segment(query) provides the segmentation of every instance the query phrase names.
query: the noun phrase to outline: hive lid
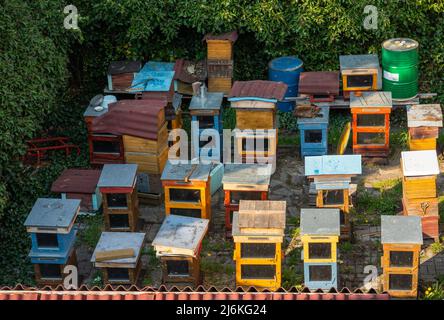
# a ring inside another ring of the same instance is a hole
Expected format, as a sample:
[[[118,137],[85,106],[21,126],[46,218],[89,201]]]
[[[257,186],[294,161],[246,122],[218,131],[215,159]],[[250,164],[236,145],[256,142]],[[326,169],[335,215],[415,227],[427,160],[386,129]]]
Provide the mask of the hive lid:
[[[362,55],[343,55],[339,56],[340,64],[340,71],[346,70],[353,69],[380,69],[378,55],[376,54],[364,54]]]
[[[327,155],[323,156],[305,156],[305,175],[308,176],[331,175],[354,175],[361,174],[362,172],[361,155]]]
[[[180,254],[180,253],[192,255],[194,256],[198,250],[203,239],[208,229],[209,221],[208,219],[202,219],[198,218],[174,215],[168,215],[163,222],[157,234],[152,243],[158,253]]]
[[[439,165],[437,155],[435,150],[422,150],[420,151],[405,151],[401,152],[401,156],[403,175],[409,177],[413,176],[417,176],[438,175],[440,172]]]
[[[320,107],[320,110],[318,115],[314,117],[309,118],[307,117],[298,117],[297,122],[298,125],[305,124],[328,124],[329,120],[329,108],[328,104],[320,103],[316,103],[316,105]]]
[[[38,198],[33,207],[24,224],[26,227],[49,228],[68,228],[72,227],[74,221],[79,211],[81,201],[77,199],[64,199],[42,198]]]
[[[136,264],[140,256],[143,244],[145,237],[145,233],[129,232],[102,232],[102,233],[91,258],[91,262],[96,262],[96,252],[102,251],[106,251],[126,249],[133,249],[135,253],[133,257],[127,258],[108,260],[104,261],[100,261],[101,264],[111,263],[122,264]]]
[[[232,32],[220,33],[222,34],[209,33],[204,36],[203,41],[212,40],[227,40],[232,42],[233,43],[238,39],[238,35],[237,31],[230,31]]]
[[[245,164],[247,163],[236,164],[226,164],[224,170],[224,175],[222,181],[223,185],[230,184],[238,184],[240,188],[247,186],[267,185],[267,189],[270,183],[270,179],[272,171],[272,164]]]
[[[141,62],[139,61],[114,61],[110,63],[108,70],[108,74],[113,75],[127,73],[133,73],[138,72],[141,68]]]
[[[207,92],[203,98],[199,96],[193,96],[190,104],[189,109],[190,111],[209,110],[219,110],[221,109],[224,93],[220,92]]]
[[[134,186],[138,165],[136,164],[105,164],[103,167],[98,184],[98,187],[115,187],[130,188]]]
[[[253,81],[235,81],[231,89],[228,99],[228,101],[234,101],[253,100],[269,102],[273,102],[274,103],[284,98],[288,87],[286,83],[280,82],[260,80],[255,80]]]
[[[302,67],[303,65],[303,61],[297,57],[295,56],[285,56],[283,57],[279,57],[274,59],[270,61],[268,67],[273,70],[289,72],[294,71]]]
[[[325,95],[339,95],[339,73],[335,71],[333,72],[329,71],[327,72],[319,71],[317,72],[303,72],[300,74],[299,85],[299,93],[302,94]]]
[[[285,229],[286,207],[286,201],[250,200],[240,200],[239,204],[238,221],[238,225],[240,229],[245,228],[252,228],[265,229],[269,228],[276,229]]]
[[[423,244],[422,230],[421,217],[417,216],[395,216],[381,215],[381,244]]]
[[[161,180],[184,181],[186,177],[190,181],[208,181],[210,173],[212,166],[211,164],[195,163],[188,162],[186,163],[173,163],[169,160],[168,160],[162,173]]]
[[[351,92],[350,97],[350,108],[358,107],[361,108],[372,108],[385,107],[392,108],[392,96],[391,92],[373,92],[367,91],[365,92],[361,92],[359,96],[356,95],[355,92]]]
[[[394,39],[389,39],[384,41],[382,45],[384,49],[392,51],[407,51],[412,50],[418,48],[419,44],[416,40],[411,39],[407,38],[392,38]]]
[[[174,71],[154,71],[145,69],[143,71],[136,73],[132,82],[131,89],[130,91],[135,92],[141,92],[145,91],[156,92],[168,92],[171,88],[173,81],[175,73]]]
[[[322,208],[312,209],[305,208],[301,209],[300,228],[300,235],[309,235],[340,236],[340,214],[339,209],[329,208]]]
[[[157,71],[174,71],[174,69],[175,63],[173,62],[152,61],[151,61],[148,61],[140,71],[140,72]]]
[[[407,109],[408,127],[443,127],[443,116],[440,104],[419,104],[417,105],[408,105]]]
[[[101,172],[100,170],[82,169],[66,169],[53,183],[51,188],[51,192],[60,193],[95,193],[100,176]]]

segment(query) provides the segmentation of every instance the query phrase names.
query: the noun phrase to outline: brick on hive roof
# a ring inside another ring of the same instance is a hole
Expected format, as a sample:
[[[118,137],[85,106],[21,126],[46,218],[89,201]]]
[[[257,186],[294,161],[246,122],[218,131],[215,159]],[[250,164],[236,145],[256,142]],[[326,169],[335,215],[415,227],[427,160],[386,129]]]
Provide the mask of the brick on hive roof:
[[[101,172],[100,170],[82,169],[66,169],[53,183],[51,188],[51,192],[60,193],[94,193],[97,187]]]
[[[164,109],[167,104],[167,99],[145,99],[135,100],[121,100],[112,104],[110,104],[108,112],[101,116],[94,119],[92,125],[92,131],[96,133],[107,133],[119,135],[128,135],[141,138],[153,140],[157,140],[159,128],[162,126],[165,121],[159,123],[158,116],[160,112],[164,112]]]
[[[339,73],[335,71],[331,72],[329,71],[327,72],[303,72],[300,74],[299,87],[299,92],[303,94],[328,95],[339,95]]]
[[[286,91],[288,87],[286,83],[280,82],[261,80],[255,80],[251,81],[235,81],[229,95],[229,98],[250,97],[254,97],[268,99],[282,100],[285,96]]]
[[[237,40],[238,36],[238,35],[237,31],[230,31],[232,32],[228,32],[220,34],[209,33],[204,36],[203,41],[210,40],[228,40],[232,42],[233,43]]]

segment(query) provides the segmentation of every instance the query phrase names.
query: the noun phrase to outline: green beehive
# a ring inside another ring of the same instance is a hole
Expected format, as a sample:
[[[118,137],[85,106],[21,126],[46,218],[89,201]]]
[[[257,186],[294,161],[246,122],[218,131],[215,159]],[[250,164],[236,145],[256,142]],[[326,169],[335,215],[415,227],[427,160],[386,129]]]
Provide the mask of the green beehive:
[[[418,72],[419,56],[418,51],[419,43],[414,40],[406,38],[395,38],[384,41],[382,45],[382,57],[383,79],[383,91],[391,91],[393,100],[408,100],[414,98],[418,93]]]

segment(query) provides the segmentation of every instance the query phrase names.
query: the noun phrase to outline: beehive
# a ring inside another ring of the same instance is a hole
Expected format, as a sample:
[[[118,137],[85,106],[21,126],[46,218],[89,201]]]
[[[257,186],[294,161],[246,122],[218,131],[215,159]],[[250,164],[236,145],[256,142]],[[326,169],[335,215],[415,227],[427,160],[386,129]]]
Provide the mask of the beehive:
[[[381,216],[381,241],[383,248],[383,255],[381,258],[381,263],[383,270],[383,290],[389,293],[392,297],[403,298],[411,297],[413,298],[417,297],[417,293],[419,268],[419,258],[421,247],[423,243],[421,228],[421,221],[420,217],[413,216],[409,217],[403,216]]]
[[[423,236],[428,238],[439,239],[439,214],[437,193],[436,178],[440,171],[436,151],[432,150],[423,150],[421,151],[405,151],[401,153],[401,167],[403,175],[402,181],[403,191],[403,201],[404,215],[415,216],[420,216],[423,221]]]
[[[314,290],[319,289],[328,290],[332,288],[337,288],[337,243],[339,239],[340,231],[340,224],[339,209],[325,208],[320,209],[301,209],[300,231],[303,248],[304,272],[304,285],[310,289]]]
[[[74,226],[75,221],[80,209],[80,200],[76,199],[61,199],[39,198],[34,205],[24,224],[31,238],[32,245],[29,256],[34,266],[36,282],[40,285],[55,285],[63,283],[64,273],[64,267],[67,265],[76,265],[76,257],[74,244],[76,240],[77,230]]]
[[[98,187],[103,196],[103,211],[106,231],[130,231],[134,232],[137,228],[137,224],[139,212],[136,188],[137,164],[110,164],[104,166],[98,183]]]
[[[232,234],[235,245],[234,259],[236,263],[236,286],[252,286],[274,290],[278,289],[281,285],[281,273],[282,245],[285,227],[286,211],[286,201],[259,201],[241,200],[239,204],[239,211],[233,213],[233,227]]]
[[[340,68],[344,98],[348,98],[351,92],[372,91],[378,90],[382,85],[381,72],[381,68],[379,64],[379,60],[377,54],[367,54],[363,55],[344,55],[339,57],[340,63]]]
[[[51,187],[51,192],[60,193],[62,199],[77,199],[81,200],[80,213],[83,214],[95,214],[100,209],[102,201],[102,197],[97,187],[97,184],[100,177],[100,170],[76,169],[66,169],[53,183]]]
[[[311,103],[320,102],[333,102],[335,98],[339,95],[339,72],[321,72],[303,72],[300,74],[299,85],[299,89],[298,91],[300,95],[308,95]]]
[[[392,105],[391,92],[364,92],[356,94],[353,91],[350,96],[350,106],[352,115],[353,147],[353,153],[360,154],[364,157],[387,157],[389,152],[390,116]]]
[[[239,210],[239,200],[267,200],[270,186],[270,181],[272,170],[271,165],[251,164],[225,164],[224,174],[222,182],[225,196],[224,202],[225,212],[225,220],[226,236],[231,237],[233,213]]]
[[[197,218],[173,215],[169,215],[165,219],[152,243],[157,255],[161,262],[163,283],[175,283],[192,284],[196,287],[201,283],[200,264],[200,253],[203,239],[208,229],[209,220]]]
[[[409,138],[408,136],[409,147],[411,151],[420,150],[436,150],[436,143],[439,133],[439,128],[442,127],[442,112],[440,104],[432,104],[428,105],[424,104],[425,105],[411,105],[407,106],[407,115],[409,131]]]
[[[140,71],[141,67],[141,62],[137,61],[115,61],[110,63],[107,74],[108,82],[108,90],[113,91],[123,91],[128,89],[131,85],[135,74]]]
[[[329,109],[328,105],[322,104],[320,111],[318,116],[310,118],[298,117],[297,123],[300,133],[301,157],[310,156],[320,155],[324,155],[328,153],[328,137]]]
[[[174,214],[175,215],[182,215],[206,219],[211,219],[210,173],[212,166],[211,164],[195,163],[173,163],[168,160],[163,172],[161,178],[165,194],[165,205],[166,215]]]
[[[143,245],[145,237],[145,233],[126,232],[103,232],[97,244],[92,256],[91,260],[95,268],[99,268],[102,272],[103,278],[105,284],[131,284],[136,285],[141,268],[141,257]],[[106,257],[99,260],[99,255]],[[125,253],[120,255],[122,251]]]
[[[313,183],[316,194],[316,207],[321,208],[339,208],[340,210],[341,239],[349,239],[351,231],[349,213],[352,206],[351,202],[350,191],[352,189],[351,178],[362,173],[361,155],[326,155],[322,156],[305,157],[305,174]]]

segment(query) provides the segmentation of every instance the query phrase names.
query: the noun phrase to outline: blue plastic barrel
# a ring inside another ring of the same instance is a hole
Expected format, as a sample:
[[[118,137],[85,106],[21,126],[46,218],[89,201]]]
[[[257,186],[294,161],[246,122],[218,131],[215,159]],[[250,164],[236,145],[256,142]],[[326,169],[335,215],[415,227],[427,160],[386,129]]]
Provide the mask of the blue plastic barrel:
[[[300,59],[295,56],[286,56],[282,57],[276,58],[269,62],[269,80],[274,81],[280,81],[285,83],[289,86],[284,97],[296,97],[298,94],[298,89],[300,73],[303,72],[303,63]],[[292,111],[294,109],[295,101],[291,102],[278,102],[277,106],[279,110],[286,112]]]

